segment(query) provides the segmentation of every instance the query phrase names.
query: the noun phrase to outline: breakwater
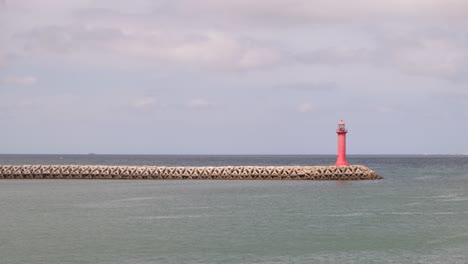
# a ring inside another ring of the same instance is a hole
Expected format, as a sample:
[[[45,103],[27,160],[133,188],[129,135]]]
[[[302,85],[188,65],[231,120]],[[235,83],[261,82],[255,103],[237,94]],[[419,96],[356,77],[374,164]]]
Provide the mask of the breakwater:
[[[344,166],[234,166],[206,167],[177,167],[155,166],[111,166],[89,165],[0,165],[0,179],[143,179],[166,180],[180,180],[184,179],[201,180],[370,180],[383,179],[380,175],[365,166],[360,165]]]

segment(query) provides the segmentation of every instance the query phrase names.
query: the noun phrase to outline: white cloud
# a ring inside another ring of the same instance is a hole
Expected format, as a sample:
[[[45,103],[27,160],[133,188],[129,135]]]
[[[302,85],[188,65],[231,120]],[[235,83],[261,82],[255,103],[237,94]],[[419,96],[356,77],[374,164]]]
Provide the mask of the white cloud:
[[[316,110],[314,106],[312,104],[308,103],[303,103],[297,106],[297,111],[301,113],[307,113],[312,112]]]
[[[32,86],[36,84],[37,84],[37,78],[32,76],[7,76],[9,77],[5,77],[0,80],[0,84],[10,85],[15,86]]]
[[[260,67],[266,65],[272,65],[276,63],[280,60],[280,54],[277,52],[271,49],[265,48],[261,49],[254,49],[246,50],[241,57],[238,63],[241,68],[249,68]]]
[[[157,102],[155,98],[151,97],[145,97],[138,99],[131,102],[130,105],[132,107],[138,109],[147,109],[152,107],[156,105]]]
[[[30,100],[22,100],[18,102],[15,105],[16,108],[28,108],[34,106],[34,103]]]
[[[392,113],[396,112],[396,109],[392,108],[394,107],[383,106],[379,106],[374,109],[378,112],[383,114],[388,113]]]
[[[193,99],[189,101],[187,105],[189,108],[196,109],[205,109],[212,108],[218,106],[216,103],[208,101],[204,99]]]
[[[233,68],[251,68],[274,64],[277,58],[275,52],[266,48],[253,48],[244,46],[241,41],[228,34],[219,32],[209,31],[207,32],[201,32],[194,34],[191,38],[187,38],[182,35],[166,45],[157,47],[150,45],[151,39],[147,42],[143,42],[139,49],[129,49],[122,47],[122,52],[132,53],[150,57],[162,59],[175,62],[205,66],[209,66]]]
[[[21,38],[25,41],[26,51],[37,55],[48,54],[55,54],[67,57],[83,60],[83,56],[96,63],[102,60],[102,56],[116,57],[125,56],[136,59],[141,59],[160,63],[165,62],[188,65],[212,67],[216,68],[239,69],[260,67],[275,64],[279,58],[275,51],[267,47],[255,47],[244,45],[243,41],[227,33],[215,31],[191,31],[171,32],[163,30],[140,28],[136,30],[123,29],[118,27],[84,27],[80,26],[62,27],[55,26],[36,29],[22,34]]]

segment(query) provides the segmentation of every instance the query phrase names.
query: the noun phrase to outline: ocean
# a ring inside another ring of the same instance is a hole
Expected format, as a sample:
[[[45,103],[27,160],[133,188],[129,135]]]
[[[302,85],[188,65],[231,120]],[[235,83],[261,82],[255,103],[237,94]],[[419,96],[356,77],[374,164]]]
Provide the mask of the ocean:
[[[0,180],[0,263],[89,264],[107,263],[138,264],[161,263],[408,263],[468,263],[468,156],[348,156],[349,163],[366,165],[383,176],[385,180],[344,182],[324,181],[186,181],[118,180]],[[281,156],[178,156],[146,155],[0,155],[0,164],[83,164],[128,165],[205,166],[241,165],[332,165],[336,157],[317,155]]]

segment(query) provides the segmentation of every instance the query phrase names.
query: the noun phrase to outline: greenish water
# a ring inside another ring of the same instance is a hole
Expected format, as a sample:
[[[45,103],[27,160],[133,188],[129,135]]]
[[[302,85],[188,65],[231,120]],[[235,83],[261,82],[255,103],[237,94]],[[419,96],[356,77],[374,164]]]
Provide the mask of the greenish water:
[[[351,157],[352,163],[366,164],[387,178],[381,181],[346,182],[266,181],[155,181],[47,180],[0,180],[0,263],[133,263],[137,264],[158,263],[468,263],[468,157],[379,156]],[[231,165],[247,163],[257,159],[256,164],[278,165],[328,162],[334,158],[328,156],[184,157],[163,157],[175,164],[204,165],[208,164]],[[131,165],[139,162],[161,164],[161,157],[82,157],[71,158],[75,163],[126,164]],[[46,163],[54,163],[56,157],[0,156],[2,164],[24,163],[33,164],[36,159]]]

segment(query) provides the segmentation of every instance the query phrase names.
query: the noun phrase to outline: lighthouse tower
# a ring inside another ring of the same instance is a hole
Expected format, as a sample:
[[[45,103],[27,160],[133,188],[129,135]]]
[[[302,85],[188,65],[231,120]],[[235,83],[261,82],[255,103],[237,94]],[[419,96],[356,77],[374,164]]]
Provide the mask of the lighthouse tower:
[[[346,157],[346,135],[348,131],[346,130],[344,121],[342,120],[341,120],[338,125],[337,133],[338,135],[338,148],[337,159],[335,165],[336,166],[348,166],[351,165],[347,162]]]

